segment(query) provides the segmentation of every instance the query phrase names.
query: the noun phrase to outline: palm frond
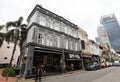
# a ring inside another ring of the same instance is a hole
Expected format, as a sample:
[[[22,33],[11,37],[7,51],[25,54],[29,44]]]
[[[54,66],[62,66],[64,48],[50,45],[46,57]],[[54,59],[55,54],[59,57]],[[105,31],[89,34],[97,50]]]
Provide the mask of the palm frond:
[[[18,21],[17,22],[18,27],[20,27],[22,23],[23,19],[23,17],[19,17]]]
[[[5,25],[0,25],[0,30],[2,30],[4,26]]]
[[[26,30],[27,25],[26,24],[22,24],[21,27],[21,29]]]
[[[0,48],[2,46],[5,36],[5,34],[4,33],[0,33]]]
[[[10,43],[8,42],[13,42],[14,40],[14,30],[11,30],[7,32],[5,36],[6,43],[7,42]]]
[[[3,29],[4,25],[0,25],[0,30]]]
[[[17,21],[13,22],[9,21],[11,22],[7,22],[6,24],[6,28],[7,30],[11,27],[17,27],[17,23],[16,25]]]

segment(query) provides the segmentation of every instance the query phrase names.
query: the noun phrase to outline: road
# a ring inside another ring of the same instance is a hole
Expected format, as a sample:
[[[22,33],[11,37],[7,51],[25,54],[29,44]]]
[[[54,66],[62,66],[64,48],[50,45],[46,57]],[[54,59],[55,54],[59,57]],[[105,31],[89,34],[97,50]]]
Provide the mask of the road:
[[[107,67],[109,68],[99,69],[101,70],[91,71],[81,72],[66,74],[64,75],[51,77],[46,80],[44,79],[43,78],[42,82],[119,82],[120,81],[119,76],[120,78],[120,67]]]

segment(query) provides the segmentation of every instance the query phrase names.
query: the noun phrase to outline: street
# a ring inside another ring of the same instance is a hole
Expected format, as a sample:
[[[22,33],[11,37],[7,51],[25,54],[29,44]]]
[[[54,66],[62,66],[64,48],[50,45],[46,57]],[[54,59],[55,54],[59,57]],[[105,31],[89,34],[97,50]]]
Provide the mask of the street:
[[[120,67],[107,67],[109,68],[104,68],[99,70],[93,71],[80,72],[71,74],[64,75],[57,77],[59,76],[55,76],[50,78],[46,80],[41,81],[44,82],[118,82],[118,80],[120,80],[119,78],[120,74]]]

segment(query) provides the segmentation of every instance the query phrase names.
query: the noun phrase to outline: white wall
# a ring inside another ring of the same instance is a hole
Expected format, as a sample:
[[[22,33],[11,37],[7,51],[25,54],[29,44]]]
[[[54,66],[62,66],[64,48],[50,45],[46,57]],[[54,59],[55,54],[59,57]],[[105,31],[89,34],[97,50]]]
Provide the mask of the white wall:
[[[11,62],[10,61],[13,49],[14,46],[13,43],[7,44],[5,41],[0,49],[0,64],[3,64]],[[18,45],[16,48],[16,50],[14,56],[14,58],[12,59],[14,59],[12,63],[13,64],[17,64],[18,55],[20,54],[19,47]],[[3,58],[7,57],[7,59],[6,60]],[[10,46],[10,48],[7,48],[7,46]]]
[[[32,40],[33,37],[34,27],[31,27],[28,32],[27,36],[28,36],[26,41],[28,42],[26,43],[33,42],[33,38]]]

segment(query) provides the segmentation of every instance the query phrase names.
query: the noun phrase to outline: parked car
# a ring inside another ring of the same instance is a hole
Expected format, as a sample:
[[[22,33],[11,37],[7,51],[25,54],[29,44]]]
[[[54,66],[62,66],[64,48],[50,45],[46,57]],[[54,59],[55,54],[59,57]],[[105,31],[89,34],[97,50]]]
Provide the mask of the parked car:
[[[109,67],[113,65],[112,62],[106,62],[107,67]]]
[[[101,68],[99,63],[95,62],[92,64],[85,65],[87,66],[85,67],[87,71],[88,70],[96,70]]]
[[[116,66],[120,66],[120,61],[118,60],[114,60],[113,65]]]

